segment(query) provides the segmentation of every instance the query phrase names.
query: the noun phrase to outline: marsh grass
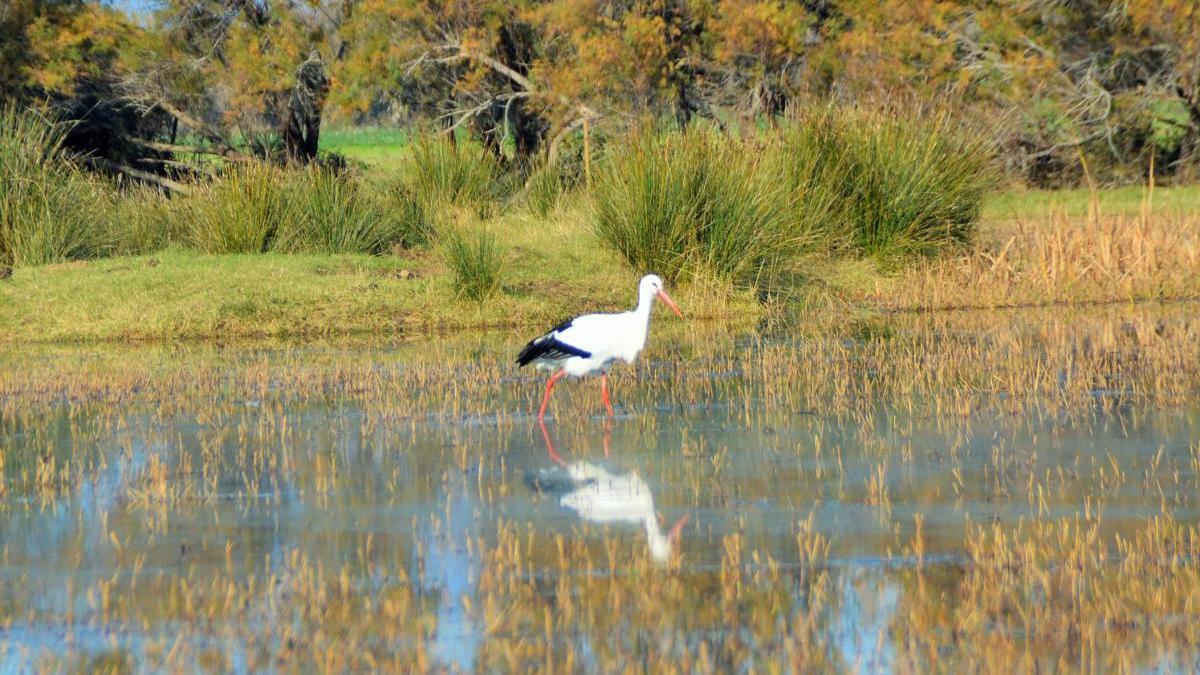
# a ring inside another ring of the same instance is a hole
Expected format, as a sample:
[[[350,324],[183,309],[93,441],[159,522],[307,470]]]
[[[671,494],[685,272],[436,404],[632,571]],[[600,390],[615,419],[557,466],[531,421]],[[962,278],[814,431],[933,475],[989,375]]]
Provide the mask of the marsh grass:
[[[699,126],[676,132],[645,129],[633,135],[625,145],[612,150],[598,173],[593,189],[592,223],[596,237],[637,271],[653,271],[674,282],[703,272],[750,287],[769,284],[801,242],[789,226],[790,196],[765,174],[744,145]]]
[[[95,177],[84,174],[69,160],[62,145],[67,129],[33,112],[8,105],[0,107],[0,265],[32,266],[94,256],[104,251],[105,188]]]
[[[410,188],[402,183],[391,181],[372,181],[379,205],[385,217],[392,221],[392,237],[395,244],[409,248],[424,246],[432,242],[436,229],[433,222],[439,211],[424,204]]]
[[[702,271],[752,287],[772,287],[782,272],[795,267],[800,254],[818,251],[891,260],[936,253],[970,241],[988,188],[993,184],[988,146],[944,114],[831,107],[800,112],[779,128],[735,138],[698,126],[683,130],[644,128],[610,151],[593,191],[593,229],[601,241],[637,270],[655,269],[674,281]]]
[[[415,216],[401,208],[394,214],[386,212],[376,194],[353,177],[343,176],[318,168],[295,170],[288,176],[285,195],[287,207],[294,215],[282,218],[271,249],[283,252],[363,253],[376,254],[386,251],[390,245],[405,240],[404,231],[413,224],[409,220]]]
[[[874,110],[837,106],[799,112],[786,126],[780,143],[786,155],[799,158],[806,192],[819,195],[816,203],[831,210],[829,221],[832,235],[845,237],[858,253],[882,258],[932,253],[969,242],[988,191],[997,181],[991,166],[991,151],[984,137],[944,113],[885,108]]]
[[[442,233],[440,244],[442,257],[452,271],[454,288],[457,295],[479,303],[484,302],[500,289],[505,264],[503,250],[493,233],[477,229],[449,228]]]
[[[494,213],[500,202],[507,196],[510,178],[505,175],[493,156],[480,146],[469,142],[454,143],[439,135],[429,135],[411,143],[411,153],[404,166],[399,179],[424,208],[432,210],[450,205],[474,210],[477,214],[485,216]]]
[[[546,218],[557,209],[571,187],[569,179],[562,173],[558,167],[548,166],[543,166],[532,172],[526,181],[521,193],[522,200],[526,208],[534,215],[541,218]]]
[[[186,227],[188,222],[183,213],[186,198],[172,199],[156,189],[133,185],[109,194],[105,216],[106,238],[111,244],[113,253],[120,255],[139,255],[159,251],[172,246],[182,245],[187,239]]]
[[[1194,283],[1200,273],[1200,218],[1193,216],[1156,217],[1102,216],[1089,220],[1050,214],[1037,223],[1013,221],[992,224],[971,247],[958,256],[925,260],[871,290],[851,293],[888,309],[923,310],[1146,300],[1195,297],[1200,290]]]
[[[198,187],[194,193],[180,199],[179,214],[184,220],[184,234],[187,244],[204,253],[262,253],[270,250],[278,232],[301,232],[300,215],[289,200],[286,176],[281,169],[255,162],[235,166],[216,180]]]
[[[421,240],[424,213],[407,194],[396,197],[354,175],[339,173],[321,167],[286,169],[260,164],[236,166],[207,183],[195,185],[191,194],[168,197],[156,191],[135,186],[113,194],[108,205],[107,226],[115,251],[127,254],[146,254],[175,245],[208,253],[262,253],[273,251],[288,253],[379,254],[388,251],[393,244],[410,244]]]

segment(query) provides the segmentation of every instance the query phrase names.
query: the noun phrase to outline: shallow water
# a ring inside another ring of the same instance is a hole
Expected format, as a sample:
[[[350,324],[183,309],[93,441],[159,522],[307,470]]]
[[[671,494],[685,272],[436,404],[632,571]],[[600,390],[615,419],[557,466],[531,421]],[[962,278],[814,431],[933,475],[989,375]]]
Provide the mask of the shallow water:
[[[237,672],[288,666],[281,655],[318,641],[308,614],[287,604],[288,584],[319,568],[321,579],[361,612],[376,611],[402,586],[425,612],[420,627],[363,642],[411,667],[504,668],[494,641],[543,648],[573,660],[549,668],[605,669],[615,663],[645,668],[638,654],[659,649],[652,641],[607,646],[593,629],[544,631],[540,620],[498,630],[482,609],[498,564],[538,591],[534,599],[501,596],[503,603],[558,611],[566,595],[617,613],[580,589],[584,579],[671,579],[701,609],[728,583],[729,566],[746,575],[819,569],[828,579],[814,632],[820,663],[853,671],[920,670],[898,627],[914,603],[914,568],[952,604],[969,557],[963,535],[971,526],[1082,518],[1097,521],[1102,536],[1131,535],[1164,512],[1185,525],[1197,521],[1199,402],[1188,393],[1165,402],[1128,396],[1122,386],[1092,387],[1091,405],[982,406],[956,416],[908,406],[892,392],[841,409],[765,404],[763,390],[746,387],[747,353],[799,344],[805,339],[784,333],[692,342],[663,340],[638,370],[615,373],[618,415],[610,422],[601,417],[595,382],[564,383],[544,428],[530,415],[541,385],[535,375],[508,369],[516,338],[479,338],[439,343],[436,358],[452,364],[493,363],[498,383],[455,391],[436,376],[420,392],[369,388],[354,395],[277,374],[344,364],[350,375],[426,367],[429,346],[371,345],[188,347],[163,351],[58,350],[18,356],[49,372],[99,379],[133,361],[143,364],[125,393],[70,388],[27,407],[10,392],[0,437],[6,481],[0,520],[0,672],[42,666],[157,667],[190,648],[194,665]],[[723,667],[798,663],[754,651],[759,629],[669,616],[673,650],[695,651],[702,642],[726,656]],[[1167,643],[1159,649],[1131,646],[1118,662],[1138,669],[1189,670],[1197,656],[1191,648]],[[195,387],[178,398],[142,389],[159,372],[186,373],[192,360],[207,364]],[[791,576],[783,591],[798,608],[813,604],[811,587]],[[828,551],[814,566],[798,543],[817,535],[828,540]],[[977,340],[991,329],[955,328],[929,338]],[[501,563],[494,556],[507,542],[523,542],[524,556]],[[1022,316],[1008,325],[1038,334],[1048,317]],[[1149,315],[1154,323],[1190,322],[1188,311]],[[1122,316],[1088,316],[1079,325],[1124,324]],[[663,401],[662,391],[689,385],[698,393]],[[864,339],[848,334],[839,346],[853,357]],[[874,373],[846,372],[847,380],[870,381]],[[1033,656],[1053,665],[1061,654],[1037,654]],[[180,585],[209,592],[187,597]],[[420,650],[421,667],[406,660]],[[322,598],[323,590],[293,590]]]

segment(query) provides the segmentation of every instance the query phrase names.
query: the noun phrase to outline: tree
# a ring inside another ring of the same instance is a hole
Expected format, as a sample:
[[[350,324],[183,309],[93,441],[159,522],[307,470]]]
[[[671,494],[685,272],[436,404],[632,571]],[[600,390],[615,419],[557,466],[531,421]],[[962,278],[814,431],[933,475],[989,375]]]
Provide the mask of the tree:
[[[1180,162],[1193,174],[1200,159],[1200,7],[1192,0],[1128,0],[1125,5],[1128,16],[1138,34],[1141,49],[1153,57],[1158,68],[1149,79],[1151,86],[1182,103],[1187,115],[1186,119],[1181,125]],[[1168,116],[1160,121],[1175,123]]]
[[[128,104],[117,89],[125,68],[124,55],[147,35],[123,13],[97,2],[80,0],[10,0],[0,7],[0,101],[38,107],[68,125],[63,144],[69,154],[106,171],[114,171],[139,180],[167,184],[169,156],[147,144],[169,127],[169,118],[156,109],[139,109]]]
[[[277,141],[282,159],[304,163],[316,158],[321,121],[331,84],[327,65],[341,56],[343,45],[337,31],[354,6],[350,0],[166,0],[155,13],[155,40],[133,58],[132,74],[125,81],[126,94],[148,106],[163,107],[221,154],[237,154],[235,135],[241,135],[258,154],[273,155]]]
[[[715,60],[724,77],[725,99],[737,104],[743,95],[749,99],[741,105],[752,115],[778,116],[803,87],[803,58],[809,46],[816,43],[820,14],[809,11],[803,3],[754,0],[727,0],[720,3],[718,15],[711,28]]]

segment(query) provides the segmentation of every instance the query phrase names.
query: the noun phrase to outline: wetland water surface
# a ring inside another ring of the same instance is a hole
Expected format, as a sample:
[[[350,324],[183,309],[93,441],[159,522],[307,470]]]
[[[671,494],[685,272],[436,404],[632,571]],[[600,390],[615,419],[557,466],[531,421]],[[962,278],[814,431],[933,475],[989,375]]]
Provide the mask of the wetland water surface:
[[[614,377],[618,416],[605,423],[595,381],[561,385],[543,430],[532,416],[542,380],[510,366],[518,341],[501,337],[422,344],[23,350],[0,356],[0,671],[68,667],[122,669],[197,667],[217,671],[342,669],[726,669],[820,667],[873,672],[1043,665],[1063,669],[1195,670],[1200,612],[1200,539],[1196,532],[1200,450],[1196,306],[902,319],[836,335],[656,333],[643,363]]]

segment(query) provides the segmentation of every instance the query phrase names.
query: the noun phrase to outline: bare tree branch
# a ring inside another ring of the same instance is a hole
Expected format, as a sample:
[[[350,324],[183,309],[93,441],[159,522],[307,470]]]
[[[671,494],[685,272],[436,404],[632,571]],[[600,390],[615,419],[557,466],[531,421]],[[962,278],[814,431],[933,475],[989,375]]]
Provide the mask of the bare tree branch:
[[[553,165],[558,161],[561,144],[570,133],[581,126],[587,121],[598,118],[590,109],[585,106],[581,106],[576,109],[577,115],[572,121],[564,125],[554,136],[550,143],[547,155],[547,165]]]
[[[162,176],[99,157],[85,157],[83,161],[98,167],[123,174],[138,180],[156,185],[181,194],[191,194],[191,189],[186,185]]]

